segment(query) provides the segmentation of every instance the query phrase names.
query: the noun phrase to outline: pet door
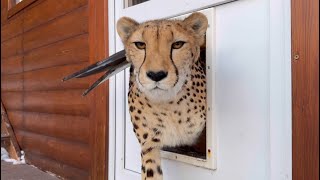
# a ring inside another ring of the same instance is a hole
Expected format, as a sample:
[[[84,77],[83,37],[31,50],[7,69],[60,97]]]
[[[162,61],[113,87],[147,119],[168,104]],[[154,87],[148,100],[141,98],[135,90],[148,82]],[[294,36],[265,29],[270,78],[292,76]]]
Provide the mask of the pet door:
[[[191,146],[185,146],[170,148],[163,148],[161,157],[182,162],[210,169],[216,169],[216,149],[214,114],[214,73],[215,61],[214,57],[215,53],[215,23],[214,21],[215,17],[214,8],[210,8],[199,12],[206,15],[208,19],[209,26],[206,33],[206,40],[205,44],[201,48],[201,52],[200,56],[201,60],[206,68],[206,75],[207,109],[206,126],[198,140],[197,143]],[[172,19],[183,19],[190,14],[185,14],[187,15],[180,16]]]
[[[161,151],[161,156],[165,159],[173,160],[209,169],[216,169],[216,148],[214,114],[214,71],[215,61],[214,57],[215,51],[215,26],[214,21],[215,17],[214,8],[211,8],[200,11],[207,16],[209,25],[206,34],[206,43],[201,48],[201,57],[206,67],[207,108],[206,127],[199,138],[196,144],[192,146],[187,146],[171,148],[166,148]],[[141,168],[140,161],[140,146],[137,141],[134,133],[132,130],[132,124],[130,119],[129,108],[127,104],[127,99],[129,80],[129,69],[126,69],[124,77],[126,78],[124,82],[119,79],[117,87],[123,86],[125,88],[123,105],[118,105],[124,107],[125,113],[125,123],[122,130],[124,134],[124,146],[123,150],[124,156],[123,160],[124,164],[124,168],[136,172],[140,172]],[[186,14],[175,18],[183,19],[190,14]],[[122,101],[116,101],[120,103]]]

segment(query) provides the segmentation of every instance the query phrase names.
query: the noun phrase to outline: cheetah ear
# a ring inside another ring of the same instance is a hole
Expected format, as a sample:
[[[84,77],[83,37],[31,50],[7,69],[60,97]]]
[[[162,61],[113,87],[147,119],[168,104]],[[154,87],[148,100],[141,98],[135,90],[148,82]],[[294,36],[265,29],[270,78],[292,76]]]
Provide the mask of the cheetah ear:
[[[136,28],[139,24],[139,23],[132,19],[127,17],[123,17],[119,19],[117,23],[117,31],[119,35],[122,40],[123,43],[125,43]]]
[[[196,13],[193,13],[185,19],[184,18],[183,22],[186,26],[189,30],[189,28],[193,30],[195,33],[201,37],[204,37],[206,31],[208,27],[208,22],[207,17],[203,14],[198,12],[194,12]]]

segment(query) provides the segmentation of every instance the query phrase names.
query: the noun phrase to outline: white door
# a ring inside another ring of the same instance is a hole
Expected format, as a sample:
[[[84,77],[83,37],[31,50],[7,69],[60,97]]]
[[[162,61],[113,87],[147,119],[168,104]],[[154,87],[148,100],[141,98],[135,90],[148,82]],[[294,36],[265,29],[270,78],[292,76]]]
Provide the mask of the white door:
[[[209,114],[210,118],[207,123],[206,159],[194,158],[188,156],[166,152],[162,152],[163,162],[164,180],[207,180],[211,179],[226,180],[246,180],[291,179],[291,139],[290,78],[288,60],[290,63],[290,25],[289,0],[242,0],[231,2],[233,0],[150,0],[142,3],[138,0],[109,0],[109,16],[110,54],[122,50],[123,46],[115,30],[115,23],[121,16],[128,16],[140,22],[160,18],[173,18],[197,11],[203,12],[209,18],[209,28],[207,32],[207,71]],[[127,105],[128,69],[110,79],[110,99],[109,180],[140,180],[140,148],[133,132]]]

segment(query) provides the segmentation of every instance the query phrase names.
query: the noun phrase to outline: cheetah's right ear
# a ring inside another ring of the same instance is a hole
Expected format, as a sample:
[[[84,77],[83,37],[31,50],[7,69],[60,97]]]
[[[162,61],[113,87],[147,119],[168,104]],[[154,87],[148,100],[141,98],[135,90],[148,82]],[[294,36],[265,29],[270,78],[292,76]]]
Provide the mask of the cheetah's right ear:
[[[117,23],[117,31],[119,35],[122,40],[123,43],[125,43],[128,39],[132,33],[137,27],[139,24],[139,23],[132,19],[127,17],[123,17],[119,19]]]
[[[196,13],[193,13],[185,19],[183,21],[188,29],[190,29],[194,32],[195,32],[199,40],[201,46],[204,42],[205,33],[208,27],[208,22],[207,17],[203,14],[198,12],[194,12]]]

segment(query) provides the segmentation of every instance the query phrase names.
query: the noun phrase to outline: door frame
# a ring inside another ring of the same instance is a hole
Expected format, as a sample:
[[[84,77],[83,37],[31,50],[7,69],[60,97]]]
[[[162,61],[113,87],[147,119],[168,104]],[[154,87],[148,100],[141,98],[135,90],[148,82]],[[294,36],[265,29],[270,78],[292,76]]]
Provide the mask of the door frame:
[[[269,9],[270,17],[269,21],[270,25],[269,34],[270,39],[269,44],[270,57],[269,58],[269,69],[271,69],[269,77],[270,88],[269,90],[270,94],[269,109],[270,113],[269,122],[270,133],[269,138],[270,149],[269,153],[270,157],[269,168],[269,172],[270,179],[292,179],[292,131],[291,127],[292,123],[291,100],[291,0],[269,0]],[[111,77],[109,83],[109,98],[110,96],[109,102],[111,105],[109,108],[109,148],[109,179],[115,179],[115,138],[116,131],[115,133],[116,107],[112,105],[115,104],[116,88],[116,77]],[[117,34],[115,30],[115,0],[109,0],[109,9],[108,13],[109,21],[109,37],[117,37]],[[114,38],[109,38],[109,53],[112,54],[116,52],[116,44]],[[199,7],[193,7],[187,6],[189,12],[193,10],[199,10]]]
[[[312,0],[308,1],[300,0],[292,0],[292,84],[292,89],[293,127],[293,155],[293,180],[299,180],[306,179],[314,180],[319,179],[319,0]]]
[[[91,158],[90,175],[89,179],[94,180],[99,180],[108,179],[108,161],[109,161],[107,152],[109,148],[109,136],[108,132],[109,128],[109,84],[107,80],[106,82],[97,87],[93,92],[88,95],[90,99],[90,120],[91,120],[89,128],[90,130],[90,142]],[[88,0],[89,14],[88,20],[89,22],[89,60],[90,64],[95,63],[107,57],[108,57],[109,47],[108,41],[109,37],[108,28],[108,0]],[[91,83],[95,82],[97,78],[99,78],[100,73],[89,78]]]

